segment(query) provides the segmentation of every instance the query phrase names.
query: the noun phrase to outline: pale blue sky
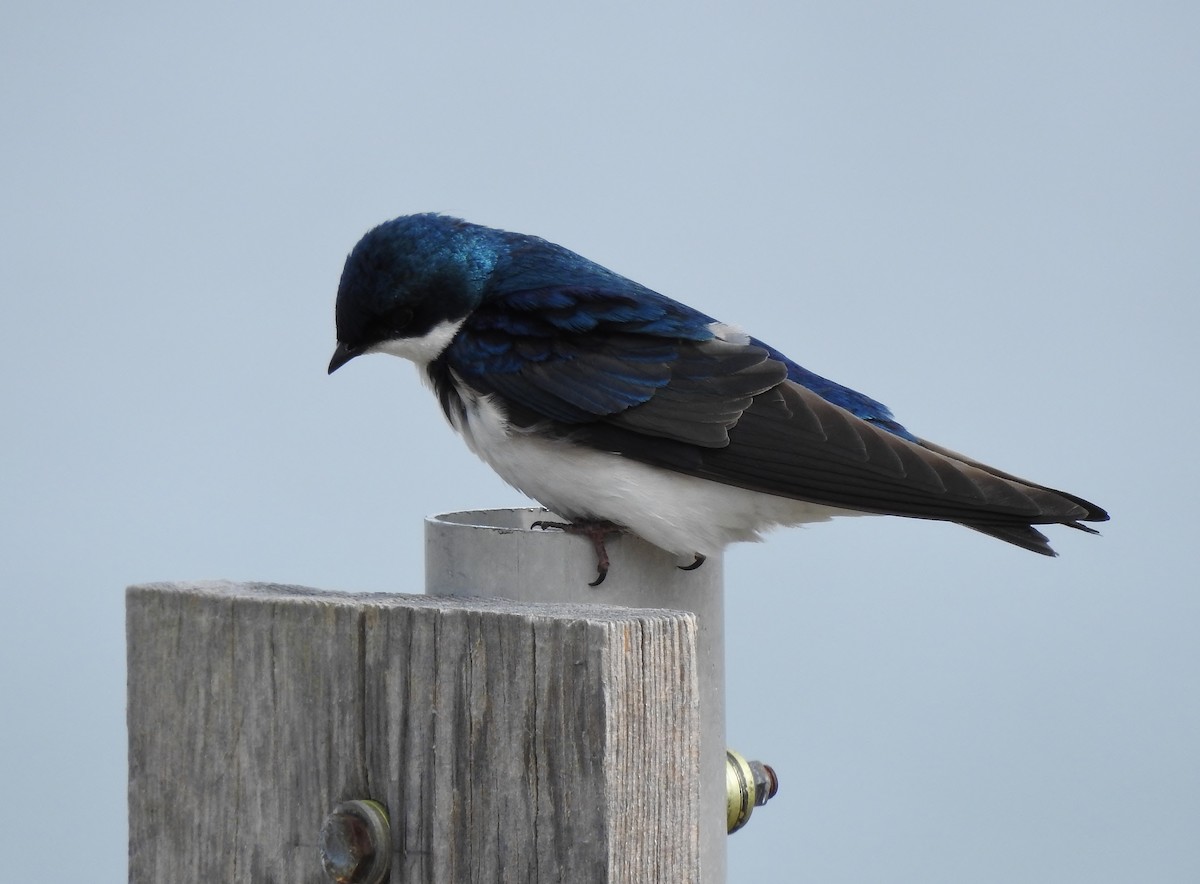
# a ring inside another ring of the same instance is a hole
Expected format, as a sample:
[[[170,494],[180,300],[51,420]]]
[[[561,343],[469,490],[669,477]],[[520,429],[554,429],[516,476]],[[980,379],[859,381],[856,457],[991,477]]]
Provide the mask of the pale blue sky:
[[[378,356],[326,378],[335,288],[345,254],[366,228],[395,215],[432,209],[547,237],[765,338],[808,367],[886,402],[915,433],[1100,503],[1114,514],[1101,539],[1055,529],[1053,561],[953,526],[864,518],[786,532],[728,555],[730,744],[779,768],[784,791],[731,841],[731,881],[1180,882],[1200,880],[1200,583],[1195,576],[1200,200],[1200,16],[1194,3],[598,4],[17,3],[0,12],[0,290],[5,298],[0,367],[4,403],[0,647],[0,845],[7,856],[50,856],[67,868],[41,881],[125,878],[123,586],[152,579],[255,578],[341,589],[419,591],[423,516],[434,511],[524,503],[456,441],[410,367]],[[65,845],[29,815],[70,812]]]

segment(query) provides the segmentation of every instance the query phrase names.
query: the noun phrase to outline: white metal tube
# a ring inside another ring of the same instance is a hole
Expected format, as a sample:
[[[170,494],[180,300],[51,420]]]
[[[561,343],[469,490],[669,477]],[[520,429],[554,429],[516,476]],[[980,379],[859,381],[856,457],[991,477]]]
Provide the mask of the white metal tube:
[[[435,595],[503,598],[522,602],[583,603],[683,610],[696,614],[700,660],[701,736],[701,856],[704,884],[723,884],[726,880],[726,847],[724,598],[723,557],[714,554],[694,571],[679,570],[673,557],[633,536],[614,537],[606,543],[612,564],[605,580],[598,588],[587,585],[596,577],[596,559],[590,540],[556,531],[529,528],[534,520],[558,518],[539,508],[462,511],[431,516],[426,521],[426,594]]]

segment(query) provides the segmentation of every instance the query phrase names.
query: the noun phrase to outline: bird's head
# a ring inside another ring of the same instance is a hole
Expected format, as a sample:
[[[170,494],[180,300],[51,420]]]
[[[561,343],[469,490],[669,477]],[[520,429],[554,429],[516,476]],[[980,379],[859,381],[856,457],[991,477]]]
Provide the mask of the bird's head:
[[[407,215],[384,223],[365,234],[348,256],[341,276],[336,303],[337,347],[328,368],[331,373],[354,357],[371,352],[390,352],[423,364],[433,360],[444,349],[465,317],[480,303],[486,282],[496,264],[502,245],[496,231],[439,214]]]

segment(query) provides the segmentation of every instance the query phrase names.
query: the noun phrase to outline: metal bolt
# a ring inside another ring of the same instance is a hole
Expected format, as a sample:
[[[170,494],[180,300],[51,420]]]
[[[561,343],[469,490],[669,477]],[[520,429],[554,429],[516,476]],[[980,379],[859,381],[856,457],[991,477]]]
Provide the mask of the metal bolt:
[[[726,783],[727,791],[727,832],[732,833],[742,828],[749,820],[755,806],[763,806],[778,792],[779,782],[773,767],[758,761],[749,761],[734,750],[727,749]]]
[[[337,805],[327,817],[319,833],[318,845],[323,868],[328,878],[336,884],[380,884],[387,879],[391,860],[390,826],[386,810],[382,804],[371,800],[351,800]]]

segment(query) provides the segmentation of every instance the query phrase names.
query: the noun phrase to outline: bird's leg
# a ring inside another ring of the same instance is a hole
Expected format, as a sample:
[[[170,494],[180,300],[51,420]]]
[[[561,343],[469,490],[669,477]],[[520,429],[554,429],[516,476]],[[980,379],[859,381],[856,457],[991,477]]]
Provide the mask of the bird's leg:
[[[677,566],[679,570],[688,571],[692,571],[697,569],[706,562],[706,558],[703,554],[696,553],[695,556],[694,561],[688,565],[684,566],[683,565]]]
[[[582,519],[572,523],[540,520],[531,523],[531,528],[549,529],[554,528],[570,534],[587,537],[592,543],[597,557],[598,576],[595,581],[588,583],[593,588],[603,583],[609,570],[610,562],[604,541],[609,537],[625,533],[626,529],[610,521]]]

